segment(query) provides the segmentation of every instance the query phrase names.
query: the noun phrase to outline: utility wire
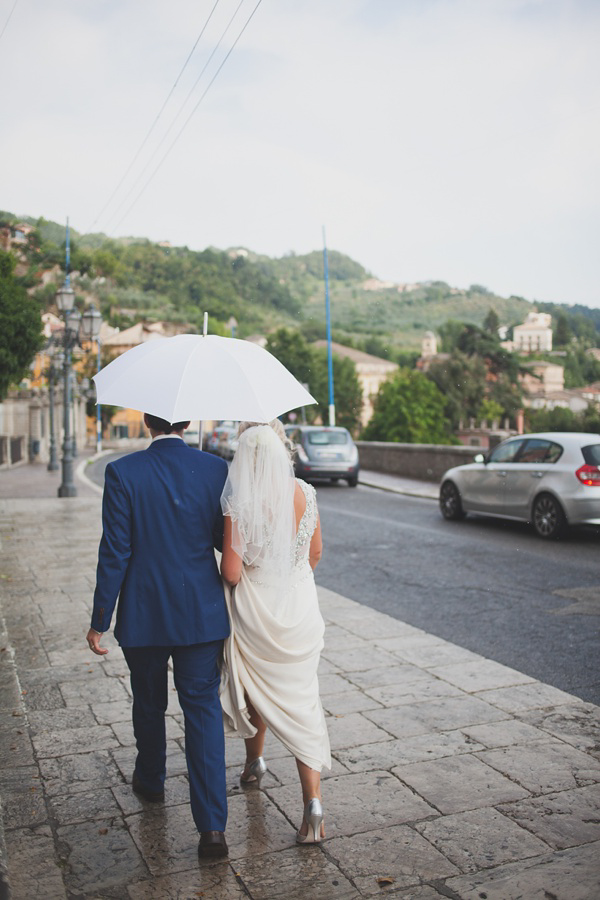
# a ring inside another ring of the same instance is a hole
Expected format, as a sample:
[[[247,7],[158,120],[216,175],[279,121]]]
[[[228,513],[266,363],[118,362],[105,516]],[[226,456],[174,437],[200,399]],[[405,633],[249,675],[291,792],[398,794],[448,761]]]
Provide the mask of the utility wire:
[[[113,234],[137,203],[162,166],[184,131],[190,121],[201,104],[246,29],[261,3],[263,0],[258,1],[234,42],[217,69],[211,80],[171,144],[133,202],[128,208],[115,227]]]
[[[229,20],[217,43],[185,99],[161,139],[137,177],[109,219],[106,227],[110,229],[113,221],[132,195],[148,170],[153,161],[178,120],[195,90],[205,72],[221,45],[239,11],[245,0],[240,0],[233,14]]]
[[[191,50],[155,119],[136,152],[119,182],[87,231],[91,231],[93,227],[106,210],[121,187],[140,155],[158,122],[176,88],[202,37],[203,36],[220,0],[216,0]],[[19,1],[15,0],[15,5]]]
[[[0,41],[4,34],[12,16],[19,1],[20,0],[15,0],[15,1],[11,10],[0,33]]]

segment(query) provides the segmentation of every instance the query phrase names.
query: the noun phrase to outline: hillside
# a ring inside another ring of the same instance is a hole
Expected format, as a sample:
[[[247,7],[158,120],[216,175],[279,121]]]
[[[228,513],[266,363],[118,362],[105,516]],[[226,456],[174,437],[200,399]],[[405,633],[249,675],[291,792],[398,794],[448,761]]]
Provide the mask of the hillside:
[[[310,336],[322,336],[325,320],[323,254],[319,250],[302,256],[290,254],[276,260],[244,248],[193,250],[138,238],[111,239],[102,234],[80,234],[71,229],[71,266],[74,288],[81,301],[97,300],[105,317],[114,325],[125,327],[143,319],[179,322],[200,330],[204,309],[209,312],[211,330],[227,333],[226,324],[232,315],[237,319],[239,336],[270,331],[278,326],[301,327]],[[510,326],[523,321],[533,305],[522,297],[501,297],[478,285],[461,290],[440,281],[402,286],[380,282],[357,262],[337,251],[328,252],[332,323],[337,339],[360,343],[371,338],[384,338],[390,350],[417,350],[426,330],[435,330],[450,319],[482,325],[491,307],[502,325]],[[65,228],[57,223],[0,212],[0,233],[20,259],[19,272],[27,289],[47,308],[51,308],[64,261]],[[576,334],[584,322],[589,338],[600,338],[600,310],[543,304],[537,306],[555,314],[564,312]],[[33,229],[15,244],[15,226],[23,222]]]

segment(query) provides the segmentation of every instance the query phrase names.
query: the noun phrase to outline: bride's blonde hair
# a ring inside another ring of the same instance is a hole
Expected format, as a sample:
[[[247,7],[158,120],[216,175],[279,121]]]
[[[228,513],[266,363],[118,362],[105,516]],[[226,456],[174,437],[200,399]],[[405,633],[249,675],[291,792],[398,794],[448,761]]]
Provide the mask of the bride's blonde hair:
[[[238,430],[238,438],[249,428],[260,426],[271,427],[275,433],[280,439],[285,447],[291,460],[294,450],[294,444],[286,435],[284,427],[280,419],[277,418],[267,423],[262,423],[245,421],[240,423]]]

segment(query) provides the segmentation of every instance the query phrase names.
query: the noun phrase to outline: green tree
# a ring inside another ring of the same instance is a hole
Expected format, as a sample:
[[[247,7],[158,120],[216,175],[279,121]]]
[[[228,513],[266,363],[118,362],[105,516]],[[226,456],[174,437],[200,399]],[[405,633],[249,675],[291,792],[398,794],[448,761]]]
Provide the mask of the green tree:
[[[560,313],[557,318],[556,325],[554,331],[554,342],[556,346],[565,347],[570,343],[573,336],[567,317],[564,313]]]
[[[302,383],[307,384],[310,392],[318,402],[318,406],[306,407],[305,411],[308,421],[313,422],[319,415],[324,423],[328,423],[328,407],[329,403],[327,351],[323,348],[315,348],[310,346],[299,331],[285,328],[280,328],[269,337],[266,348]],[[359,425],[362,406],[362,394],[355,367],[351,360],[333,355],[334,390],[337,424],[355,432]]]
[[[528,410],[526,418],[528,430],[533,432],[558,431],[571,432],[600,433],[600,411],[591,404],[584,412],[575,413],[567,408],[557,407],[551,410],[544,409],[534,410]]]
[[[583,347],[571,344],[563,361],[565,372],[565,388],[572,388],[581,387],[587,384],[600,380],[600,362],[588,354]]]
[[[490,306],[483,323],[483,330],[497,338],[498,336],[498,330],[500,323],[499,317],[494,309]]]
[[[478,412],[479,418],[486,420],[490,424],[495,421],[499,421],[504,411],[502,405],[490,398],[484,398],[479,407]]]
[[[487,295],[491,293],[485,286],[477,284],[471,284],[468,290],[468,294],[474,294]]]
[[[450,353],[457,349],[459,340],[464,328],[464,323],[453,319],[449,319],[437,329],[441,339],[441,352]]]
[[[15,260],[11,254],[0,250],[0,400],[4,398],[11,384],[20,379],[25,373],[35,354],[43,345],[42,326],[39,307],[35,299],[30,297],[14,276]]]
[[[558,431],[578,431],[583,430],[579,427],[576,414],[567,408],[557,407],[551,410],[545,409],[532,409],[527,411],[527,416],[528,428],[533,432]]]
[[[111,249],[107,247],[97,250],[93,255],[93,265],[98,275],[106,277],[112,277],[116,275],[119,267],[119,261],[117,257]]]
[[[415,370],[399,369],[392,378],[382,384],[375,400],[373,416],[363,432],[362,437],[367,440],[393,441],[411,443],[453,443],[447,427],[445,416],[445,399],[434,383],[423,374]]]
[[[467,421],[472,418],[478,419],[481,402],[484,396],[486,380],[486,368],[483,359],[476,356],[470,357],[456,350],[446,359],[432,362],[426,377],[434,383],[443,397],[445,405],[445,417],[453,430],[457,429],[460,421]]]
[[[503,348],[496,333],[491,333],[473,324],[453,321],[448,321],[440,328],[444,349],[450,354],[449,358],[432,364],[427,375],[434,381],[446,398],[446,410],[448,418],[456,429],[460,420],[490,418],[482,404],[485,399],[501,407],[501,415],[512,418],[522,404],[522,392],[518,379],[520,369],[518,358]]]
[[[311,349],[302,334],[298,331],[286,328],[280,328],[268,337],[266,348],[272,354],[302,383],[309,384],[311,379],[312,359]]]

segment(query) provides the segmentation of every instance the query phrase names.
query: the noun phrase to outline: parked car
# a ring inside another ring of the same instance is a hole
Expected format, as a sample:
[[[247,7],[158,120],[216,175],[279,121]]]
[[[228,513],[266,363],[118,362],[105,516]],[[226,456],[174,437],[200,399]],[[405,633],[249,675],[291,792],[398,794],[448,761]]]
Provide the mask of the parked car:
[[[184,431],[183,436],[184,441],[189,445],[197,448],[199,447],[200,431],[200,424],[198,420],[190,421],[190,426]]]
[[[215,426],[208,436],[206,443],[206,450],[225,459],[232,459],[238,444],[237,438],[238,430],[238,423],[231,421],[222,421]]]
[[[344,478],[352,488],[358,484],[359,464],[358,450],[348,430],[341,427],[317,426],[296,426],[288,425],[285,429],[287,435],[295,445],[294,464],[296,475],[307,480],[314,478],[327,478],[334,482]]]
[[[600,525],[600,434],[551,432],[515,436],[499,444],[485,456],[478,454],[473,463],[452,468],[445,473],[441,481],[439,498],[441,513],[446,519],[455,520],[463,518],[468,512],[530,522],[539,536],[548,539],[559,537],[568,525]]]

